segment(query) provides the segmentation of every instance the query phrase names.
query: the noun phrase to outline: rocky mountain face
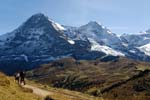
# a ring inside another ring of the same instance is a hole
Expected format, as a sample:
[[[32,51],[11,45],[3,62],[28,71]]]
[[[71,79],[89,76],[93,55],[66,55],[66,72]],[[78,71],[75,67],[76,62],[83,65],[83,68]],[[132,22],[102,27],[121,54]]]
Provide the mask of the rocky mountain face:
[[[119,37],[114,33],[113,33],[108,29],[105,27],[94,21],[92,21],[85,25],[78,27],[64,26],[57,23],[51,20],[47,17],[44,15],[39,13],[32,16],[18,28],[14,30],[14,31],[0,36],[0,69],[5,72],[9,74],[11,74],[17,70],[31,69],[35,67],[34,66],[52,61],[54,61],[61,58],[72,57],[76,59],[84,59],[88,60],[95,59],[111,58],[113,56],[125,56],[134,59],[139,60],[150,61],[149,45],[150,41],[150,34],[147,30],[145,34],[137,35],[123,35]]]
[[[89,23],[80,27],[65,27],[67,28],[67,32],[65,32],[66,36],[67,36],[73,39],[74,40],[78,39],[83,40],[87,40],[90,42],[91,46],[91,50],[94,51],[100,51],[110,55],[117,56],[125,56],[129,58],[136,59],[134,60],[150,61],[150,54],[149,50],[150,38],[150,34],[149,30],[145,32],[138,34],[134,34],[130,35],[128,34],[124,34],[120,36],[118,36],[114,33],[113,33],[108,29],[105,27],[101,25],[96,22],[89,22]]]
[[[0,69],[5,72],[11,74],[17,70],[31,69],[36,65],[49,62],[58,59],[66,57],[71,56],[77,59],[95,59],[97,58],[105,55],[104,53],[95,51],[90,51],[90,46],[89,41],[76,40],[74,41],[72,40],[68,37],[63,34],[65,29],[59,24],[54,22],[44,15],[42,14],[36,14],[32,16],[24,23],[18,28],[12,32],[0,36]]]
[[[87,24],[77,28],[70,27],[66,27],[67,30],[64,32],[66,35],[67,36],[74,40],[79,40],[88,41],[90,42],[91,50],[92,51],[96,51],[103,52],[108,55],[119,56],[124,56],[124,54],[120,52],[119,48],[123,47],[122,43],[121,45],[121,40],[115,35],[117,34],[112,33],[110,30],[94,21],[92,21]]]
[[[148,61],[150,60],[149,53],[150,55],[149,48],[150,38],[150,34],[147,30],[146,32],[138,34],[135,34],[131,35],[125,34],[120,37],[122,41],[123,44],[125,45],[127,53],[128,53],[127,56],[128,57],[139,60]]]

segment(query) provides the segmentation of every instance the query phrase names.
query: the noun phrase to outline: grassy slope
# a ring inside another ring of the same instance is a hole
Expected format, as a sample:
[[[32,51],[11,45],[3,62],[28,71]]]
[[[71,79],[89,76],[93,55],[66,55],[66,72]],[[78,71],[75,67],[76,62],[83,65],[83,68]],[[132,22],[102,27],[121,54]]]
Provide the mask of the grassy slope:
[[[20,87],[15,81],[14,83],[14,79],[10,77],[8,77],[5,75],[1,73],[0,74],[0,100],[44,100],[44,98],[42,97],[40,97],[32,93],[32,90],[30,89]],[[54,100],[102,100],[101,98],[97,98],[92,96],[86,95],[78,92],[70,91],[69,90],[53,88],[48,86],[36,83],[31,81],[27,81],[27,84],[40,88],[44,89],[42,90],[47,90],[53,93],[49,96]]]
[[[142,72],[136,77],[132,78],[124,84],[120,85],[121,86],[116,86],[116,87],[111,89],[107,92],[105,92],[103,96],[105,97],[103,98],[108,98],[110,100],[114,99],[125,100],[150,100],[150,71],[148,70],[146,70]]]
[[[91,61],[87,61],[81,60],[83,61],[77,61],[73,59],[69,58],[68,59],[64,59],[48,64],[43,65],[38,69],[33,70],[29,72],[33,79],[39,82],[50,85],[58,87],[66,88],[83,92],[94,95],[99,96],[101,95],[101,91],[106,88],[116,83],[127,80],[128,79],[142,71],[150,67],[150,63],[140,62],[124,58],[120,58],[119,60],[115,61],[105,62],[101,62],[98,60]]]
[[[0,100],[43,100],[37,96],[33,94],[32,95],[32,90],[28,89],[22,88],[16,84],[12,78],[8,77],[1,73],[0,74]]]

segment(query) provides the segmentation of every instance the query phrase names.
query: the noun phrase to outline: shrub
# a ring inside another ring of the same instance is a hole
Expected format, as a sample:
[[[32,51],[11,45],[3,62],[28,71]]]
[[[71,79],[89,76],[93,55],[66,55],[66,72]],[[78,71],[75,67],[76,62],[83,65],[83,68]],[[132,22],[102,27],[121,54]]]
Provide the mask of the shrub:
[[[33,93],[33,90],[31,89],[22,87],[22,91],[28,93]]]
[[[55,100],[50,97],[51,96],[46,96],[44,100]]]

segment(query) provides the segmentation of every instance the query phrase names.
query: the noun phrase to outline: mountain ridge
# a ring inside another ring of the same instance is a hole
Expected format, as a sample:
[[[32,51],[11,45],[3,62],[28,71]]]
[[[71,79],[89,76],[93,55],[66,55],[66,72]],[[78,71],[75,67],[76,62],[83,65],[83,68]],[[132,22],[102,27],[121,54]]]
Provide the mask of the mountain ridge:
[[[126,35],[118,37],[115,33],[111,32],[110,30],[94,21],[92,21],[85,25],[83,25],[79,27],[73,27],[61,25],[55,22],[48,17],[41,13],[37,14],[33,15],[29,18],[23,24],[13,31],[8,33],[1,36],[0,37],[0,69],[7,73],[11,70],[12,70],[11,74],[12,73],[17,70],[22,69],[22,70],[26,69],[30,69],[34,68],[34,66],[67,57],[72,57],[76,59],[87,59],[85,60],[99,59],[103,58],[107,56],[123,56],[137,60],[148,61],[150,61],[150,56],[146,54],[148,52],[145,45],[150,42],[150,35],[148,34],[136,35]],[[12,68],[9,67],[10,65],[17,66],[17,68],[12,67]],[[140,48],[141,46],[142,50]]]

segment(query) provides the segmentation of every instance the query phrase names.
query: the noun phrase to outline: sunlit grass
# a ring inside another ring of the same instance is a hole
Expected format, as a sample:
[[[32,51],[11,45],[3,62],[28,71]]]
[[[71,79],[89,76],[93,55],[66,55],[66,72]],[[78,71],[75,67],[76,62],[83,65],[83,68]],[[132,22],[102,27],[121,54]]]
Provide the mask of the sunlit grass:
[[[32,90],[23,88],[18,85],[13,79],[14,78],[6,77],[4,74],[0,73],[0,100],[41,100],[43,99],[37,96],[32,93]]]

